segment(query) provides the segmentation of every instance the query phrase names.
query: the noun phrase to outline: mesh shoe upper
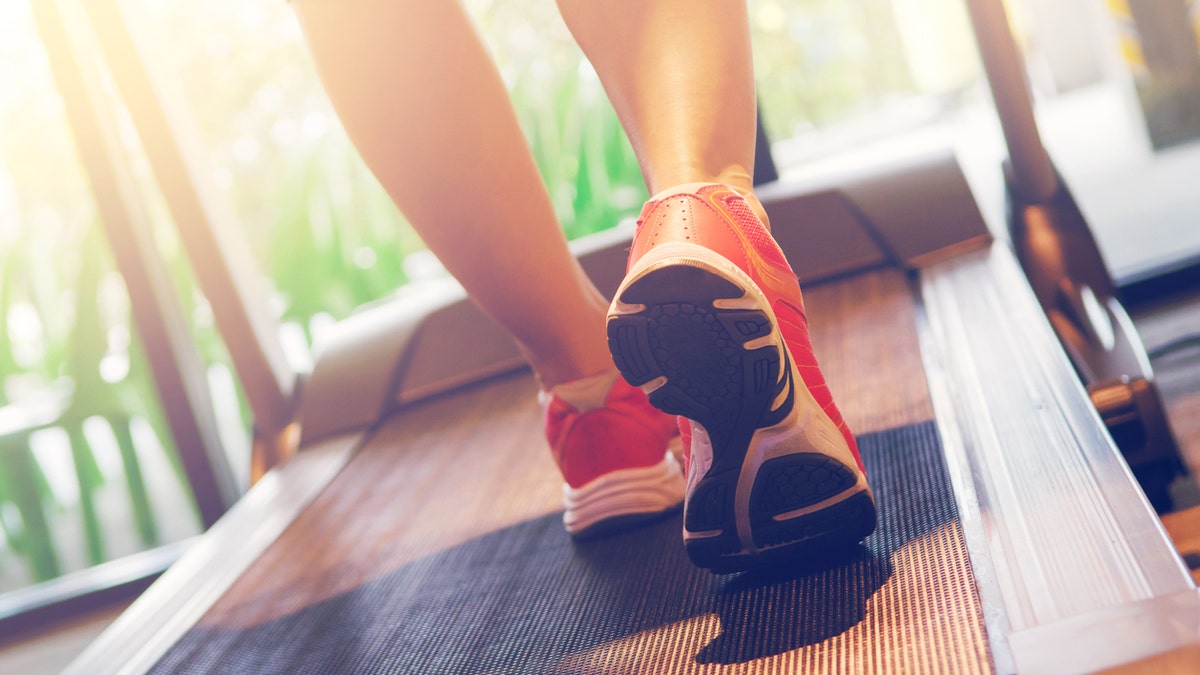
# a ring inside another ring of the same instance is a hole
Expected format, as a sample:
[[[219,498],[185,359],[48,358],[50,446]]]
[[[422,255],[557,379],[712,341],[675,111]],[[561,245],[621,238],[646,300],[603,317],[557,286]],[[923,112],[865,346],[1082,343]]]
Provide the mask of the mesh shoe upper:
[[[619,470],[649,467],[662,462],[667,446],[677,431],[674,417],[663,413],[649,404],[644,393],[617,377],[602,407],[582,412],[553,393],[548,396],[544,421],[544,430],[554,458],[567,484],[573,488],[579,488],[601,477]]]

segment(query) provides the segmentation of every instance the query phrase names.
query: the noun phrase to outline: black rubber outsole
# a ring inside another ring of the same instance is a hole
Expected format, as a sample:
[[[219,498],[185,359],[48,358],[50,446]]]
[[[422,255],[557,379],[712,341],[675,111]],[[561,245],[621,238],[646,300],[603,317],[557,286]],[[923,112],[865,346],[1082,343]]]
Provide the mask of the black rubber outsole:
[[[685,539],[685,550],[694,564],[718,574],[725,574],[778,566],[791,562],[806,560],[856,545],[875,531],[876,513],[873,497],[865,491],[861,491],[833,505],[809,514],[753,531],[757,545],[761,537],[782,542],[759,548],[750,554],[743,553],[735,535],[728,541],[701,539]],[[727,539],[724,534],[719,539]]]
[[[784,420],[794,404],[790,363],[774,344],[747,349],[744,344],[771,334],[771,319],[763,309],[714,308],[715,300],[743,298],[744,290],[716,273],[699,267],[678,265],[653,270],[620,292],[621,303],[645,306],[641,311],[609,318],[608,341],[616,366],[635,387],[663,377],[667,382],[649,395],[650,402],[661,410],[699,422],[708,433],[713,447],[713,465],[688,496],[684,516],[687,552],[695,565],[721,573],[792,559],[844,543],[857,543],[875,529],[875,508],[870,494],[861,490],[816,511],[780,521],[775,516],[802,510],[854,490],[858,476],[835,459],[817,453],[800,453],[771,459],[758,468],[750,501],[751,536],[755,550],[746,554],[738,534],[734,501],[745,454],[755,432]],[[770,406],[786,388],[790,394],[776,410]]]

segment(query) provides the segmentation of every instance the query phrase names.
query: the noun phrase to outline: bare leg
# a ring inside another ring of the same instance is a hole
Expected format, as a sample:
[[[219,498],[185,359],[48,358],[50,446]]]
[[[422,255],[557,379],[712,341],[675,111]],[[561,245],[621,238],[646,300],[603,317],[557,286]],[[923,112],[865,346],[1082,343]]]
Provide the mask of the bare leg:
[[[350,137],[378,179],[428,245],[484,311],[498,320],[518,341],[545,387],[612,369],[604,332],[607,302],[586,277],[570,253],[500,77],[458,2],[413,0],[299,0],[294,3],[326,89]]]
[[[745,0],[708,0],[699,4],[691,0],[557,0],[564,20],[596,69],[634,147],[651,194],[690,182],[722,182],[740,191],[766,223],[765,215],[751,188],[755,140],[756,108],[749,27]]]

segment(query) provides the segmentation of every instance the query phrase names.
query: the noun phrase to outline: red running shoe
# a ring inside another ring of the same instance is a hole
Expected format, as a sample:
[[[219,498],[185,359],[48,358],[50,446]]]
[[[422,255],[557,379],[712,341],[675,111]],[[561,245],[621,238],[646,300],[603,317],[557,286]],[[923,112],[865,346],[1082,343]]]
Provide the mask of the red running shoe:
[[[612,384],[602,404],[583,411],[552,392],[543,392],[541,398],[546,407],[544,430],[554,458],[564,478],[564,527],[575,538],[591,538],[619,531],[677,509],[683,500],[684,490],[683,473],[672,451],[679,443],[675,418],[664,414],[650,405],[642,391],[628,384],[612,371]]]
[[[694,564],[718,572],[736,571],[861,541],[875,529],[876,510],[856,444],[832,400],[811,347],[800,289],[795,275],[768,231],[738,192],[719,184],[688,184],[654,196],[643,209],[632,246],[628,272],[609,310],[607,334],[614,361],[626,379],[646,391],[653,406],[691,420],[684,444],[687,481],[683,534],[686,549]]]

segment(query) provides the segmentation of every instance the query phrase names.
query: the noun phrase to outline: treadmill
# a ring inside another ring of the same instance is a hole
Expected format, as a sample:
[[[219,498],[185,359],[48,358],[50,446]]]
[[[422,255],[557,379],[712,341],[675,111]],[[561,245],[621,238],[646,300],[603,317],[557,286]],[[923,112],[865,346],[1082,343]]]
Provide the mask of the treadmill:
[[[562,532],[560,482],[541,435],[536,386],[505,333],[478,312],[454,283],[365,309],[341,323],[319,350],[311,374],[291,372],[237,250],[189,152],[189,138],[142,64],[113,0],[84,3],[87,19],[143,141],[206,295],[226,299],[213,307],[255,414],[255,459],[262,475],[240,499],[229,473],[221,470],[194,349],[160,282],[164,277],[116,140],[114,119],[89,84],[89,62],[53,1],[32,5],[144,338],[163,345],[148,356],[209,530],[69,667],[68,673],[792,673],[951,673],[1196,672],[1200,667],[1200,594],[1108,429],[1023,264],[1019,238],[989,231],[952,150],[936,146],[805,181],[775,180],[759,188],[777,237],[805,286],[814,346],[860,448],[879,504],[879,529],[860,546],[780,568],[721,577],[692,567],[683,552],[678,513],[634,531],[590,542],[574,542]],[[612,293],[623,274],[630,224],[572,244],[600,289]],[[998,1],[971,0],[982,32],[1004,18]],[[1012,161],[1009,181],[1021,185],[1020,161]]]

